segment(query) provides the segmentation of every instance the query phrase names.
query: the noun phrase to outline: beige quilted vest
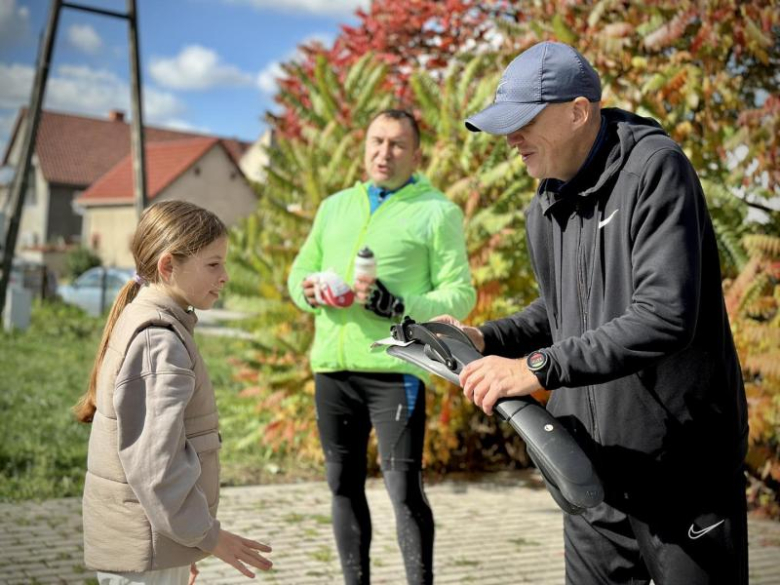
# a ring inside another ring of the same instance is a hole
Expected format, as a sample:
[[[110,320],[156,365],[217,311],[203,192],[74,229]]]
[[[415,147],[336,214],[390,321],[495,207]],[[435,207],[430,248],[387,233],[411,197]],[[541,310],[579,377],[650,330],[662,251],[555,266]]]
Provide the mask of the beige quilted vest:
[[[196,381],[195,391],[185,411],[184,427],[187,439],[198,454],[201,466],[201,474],[198,484],[206,496],[212,517],[216,516],[219,497],[219,449],[218,416],[213,389],[203,362],[192,336],[197,317],[183,310],[169,298],[149,289],[144,289],[135,300],[124,309],[116,323],[99,373],[97,385],[97,408],[91,428],[83,504],[84,544],[85,563],[90,569],[114,572],[140,572],[186,565],[204,558],[208,554],[198,548],[183,546],[153,530],[147,517],[127,481],[119,458],[117,446],[117,424],[113,398],[116,377],[121,368],[130,343],[138,332],[150,326],[161,326],[173,329],[183,341],[192,360]]]

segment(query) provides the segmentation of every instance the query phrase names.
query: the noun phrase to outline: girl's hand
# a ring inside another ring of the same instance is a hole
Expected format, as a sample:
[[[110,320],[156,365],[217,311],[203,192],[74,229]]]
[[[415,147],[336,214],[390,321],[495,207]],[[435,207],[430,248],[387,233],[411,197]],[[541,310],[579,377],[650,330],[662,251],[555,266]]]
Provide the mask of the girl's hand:
[[[190,575],[188,583],[188,585],[194,585],[196,579],[199,572],[195,563],[190,564]]]
[[[245,563],[263,571],[269,570],[272,566],[272,562],[260,555],[257,551],[266,552],[271,552],[272,548],[268,545],[248,539],[224,530],[220,530],[216,546],[212,554],[226,563],[234,567],[241,573],[250,578],[256,577],[244,564]]]

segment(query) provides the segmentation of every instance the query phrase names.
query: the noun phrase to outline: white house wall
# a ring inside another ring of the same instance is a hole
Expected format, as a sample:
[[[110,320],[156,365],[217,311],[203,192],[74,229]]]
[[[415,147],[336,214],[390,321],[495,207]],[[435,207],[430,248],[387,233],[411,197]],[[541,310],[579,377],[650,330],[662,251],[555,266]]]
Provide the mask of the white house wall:
[[[20,253],[23,248],[42,245],[46,243],[46,237],[48,206],[48,183],[44,178],[37,160],[37,155],[33,153],[31,167],[34,184],[32,189],[28,188],[25,198],[25,202],[20,220],[17,244],[17,252]],[[20,161],[22,154],[23,137],[26,130],[27,121],[26,117],[21,121],[16,135],[17,139],[11,144],[8,156],[8,166],[16,168]],[[9,195],[12,188],[13,182],[9,186]],[[9,208],[9,213],[13,213],[13,209]]]
[[[100,257],[104,265],[131,268],[135,266],[130,249],[130,243],[137,224],[137,219],[134,206],[130,205],[93,207],[87,208],[85,213],[84,230],[85,243],[93,249]]]
[[[201,206],[215,213],[229,226],[235,225],[238,221],[256,209],[257,201],[256,195],[224,149],[218,146],[214,146],[192,166],[156,197],[153,201],[176,200],[186,200]]]
[[[79,220],[69,208],[70,204],[66,191],[70,188],[64,187],[57,190],[59,208],[50,210],[50,198],[51,186],[45,178],[41,169],[37,154],[33,153],[31,167],[34,177],[34,187],[27,191],[19,228],[17,243],[17,253],[25,258],[25,248],[35,248],[58,241],[61,235],[65,240],[70,240],[73,235],[79,233],[78,224]],[[8,157],[8,165],[16,169],[22,156],[23,137],[26,130],[27,118],[25,117],[21,122],[15,135],[16,139],[11,145]],[[50,211],[57,211],[54,217],[50,217]],[[9,195],[12,186],[8,185]]]
[[[21,252],[25,248],[40,246],[47,243],[47,239],[49,204],[49,185],[43,175],[37,162],[37,157],[34,156],[34,161],[31,168],[34,179],[34,185],[30,189],[29,183],[19,227],[17,246],[17,250]]]
[[[270,130],[266,130],[251,146],[240,159],[239,165],[245,176],[251,181],[261,183],[265,182],[266,174],[266,169],[270,160],[265,149],[270,147],[272,139],[272,134]]]

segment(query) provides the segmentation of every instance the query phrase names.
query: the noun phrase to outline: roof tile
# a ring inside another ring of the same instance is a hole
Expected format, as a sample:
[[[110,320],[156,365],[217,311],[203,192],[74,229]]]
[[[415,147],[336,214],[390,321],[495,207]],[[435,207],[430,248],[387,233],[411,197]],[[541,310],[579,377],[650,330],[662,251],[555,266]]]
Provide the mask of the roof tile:
[[[215,138],[200,137],[188,139],[151,143],[145,144],[147,196],[150,201],[194,164],[215,145],[221,142]],[[129,153],[120,162],[101,177],[77,198],[77,202],[85,204],[109,201],[114,202],[126,201],[132,202],[134,195],[134,181],[132,157]]]
[[[130,125],[121,119],[116,121],[48,111],[42,111],[39,124],[36,151],[44,177],[51,183],[87,187],[115,166],[131,152]],[[219,139],[235,163],[252,144],[242,141],[175,130],[144,126],[144,138],[147,145],[158,142],[187,139]],[[16,138],[22,116],[26,116],[26,108],[21,108],[14,129],[12,139]],[[2,162],[7,164],[11,141]]]

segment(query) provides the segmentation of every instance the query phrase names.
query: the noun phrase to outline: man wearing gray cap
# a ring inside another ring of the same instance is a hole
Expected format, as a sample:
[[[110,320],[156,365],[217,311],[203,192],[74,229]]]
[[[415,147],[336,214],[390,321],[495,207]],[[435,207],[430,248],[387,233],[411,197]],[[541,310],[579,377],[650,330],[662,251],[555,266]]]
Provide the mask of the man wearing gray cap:
[[[489,415],[499,397],[526,395],[543,388],[552,390],[548,407],[590,455],[605,486],[605,502],[579,515],[565,515],[566,579],[569,584],[624,583],[687,584],[747,584],[747,538],[744,463],[747,435],[745,391],[724,305],[716,240],[699,179],[684,153],[654,121],[619,109],[602,108],[599,76],[581,54],[563,43],[544,42],[527,49],[508,66],[497,88],[495,102],[466,121],[467,129],[503,136],[521,155],[530,175],[541,181],[526,214],[527,241],[541,296],[520,313],[476,327],[463,326],[450,317],[440,318],[460,326],[487,357],[469,364],[459,377],[466,396]]]

